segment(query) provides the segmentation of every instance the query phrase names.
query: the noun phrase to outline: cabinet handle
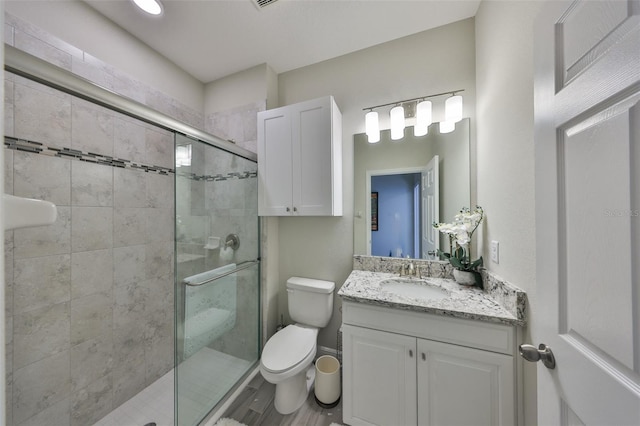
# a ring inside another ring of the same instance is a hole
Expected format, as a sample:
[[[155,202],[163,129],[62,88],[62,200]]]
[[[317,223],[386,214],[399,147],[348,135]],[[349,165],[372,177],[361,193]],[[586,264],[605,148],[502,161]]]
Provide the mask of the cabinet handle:
[[[293,211],[296,212],[297,212],[297,207],[293,207]]]
[[[426,355],[424,352],[420,355],[422,356],[422,360],[425,361],[426,361]]]
[[[413,352],[410,348],[409,353],[409,354],[412,359],[413,355]]]
[[[286,207],[286,212],[290,212],[290,208],[288,207]]]

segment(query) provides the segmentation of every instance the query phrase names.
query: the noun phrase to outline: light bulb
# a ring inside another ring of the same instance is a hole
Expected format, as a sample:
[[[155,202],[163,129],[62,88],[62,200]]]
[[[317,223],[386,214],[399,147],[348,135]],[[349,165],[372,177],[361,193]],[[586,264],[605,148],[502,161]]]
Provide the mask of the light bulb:
[[[426,135],[428,132],[429,127],[432,123],[432,102],[428,101],[423,101],[417,104],[416,111],[416,123],[414,127],[414,136],[418,137]]]
[[[441,134],[449,133],[455,130],[455,122],[451,121],[443,121],[439,123],[439,130]]]
[[[391,139],[396,140],[400,139],[404,137],[405,120],[404,113],[404,108],[401,106],[397,106],[392,108],[390,112],[391,134]]]
[[[134,3],[141,9],[147,13],[154,15],[161,15],[163,10],[161,3],[157,0],[133,0]]]
[[[365,116],[365,130],[368,137],[368,143],[375,143],[380,141],[380,133],[378,117],[378,113],[374,111],[369,111]]]
[[[462,96],[458,95],[454,95],[445,100],[445,121],[450,121],[454,123],[458,122],[462,119],[463,109],[463,101]]]

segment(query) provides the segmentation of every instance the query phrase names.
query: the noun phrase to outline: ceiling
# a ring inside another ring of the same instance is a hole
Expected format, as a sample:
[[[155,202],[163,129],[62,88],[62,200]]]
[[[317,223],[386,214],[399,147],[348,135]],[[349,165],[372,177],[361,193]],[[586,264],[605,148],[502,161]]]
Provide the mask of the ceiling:
[[[153,17],[138,10],[130,0],[83,0],[92,7],[202,82],[206,83],[263,63],[269,64],[277,74],[329,59],[392,40],[474,16],[481,0],[279,0],[261,9],[251,0],[163,0],[164,14],[160,17]]]

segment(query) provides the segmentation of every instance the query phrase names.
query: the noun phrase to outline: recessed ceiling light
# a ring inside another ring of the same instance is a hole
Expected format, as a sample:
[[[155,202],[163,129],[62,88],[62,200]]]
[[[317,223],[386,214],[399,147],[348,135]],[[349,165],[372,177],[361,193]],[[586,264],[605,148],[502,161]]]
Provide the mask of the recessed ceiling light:
[[[159,0],[133,0],[134,3],[141,9],[149,14],[157,16],[162,14],[163,10],[162,6]]]

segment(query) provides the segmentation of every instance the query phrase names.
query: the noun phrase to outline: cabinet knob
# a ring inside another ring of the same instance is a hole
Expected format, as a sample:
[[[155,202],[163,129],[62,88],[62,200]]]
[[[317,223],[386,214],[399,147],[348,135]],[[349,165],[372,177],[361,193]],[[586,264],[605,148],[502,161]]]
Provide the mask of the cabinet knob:
[[[286,207],[286,212],[290,212],[290,208],[288,207]]]
[[[424,352],[420,355],[422,356],[422,360],[425,361],[426,361],[426,355]]]
[[[297,207],[293,207],[293,211],[296,212],[297,212]]]
[[[413,352],[410,348],[409,353],[409,354],[412,359],[413,355]]]

